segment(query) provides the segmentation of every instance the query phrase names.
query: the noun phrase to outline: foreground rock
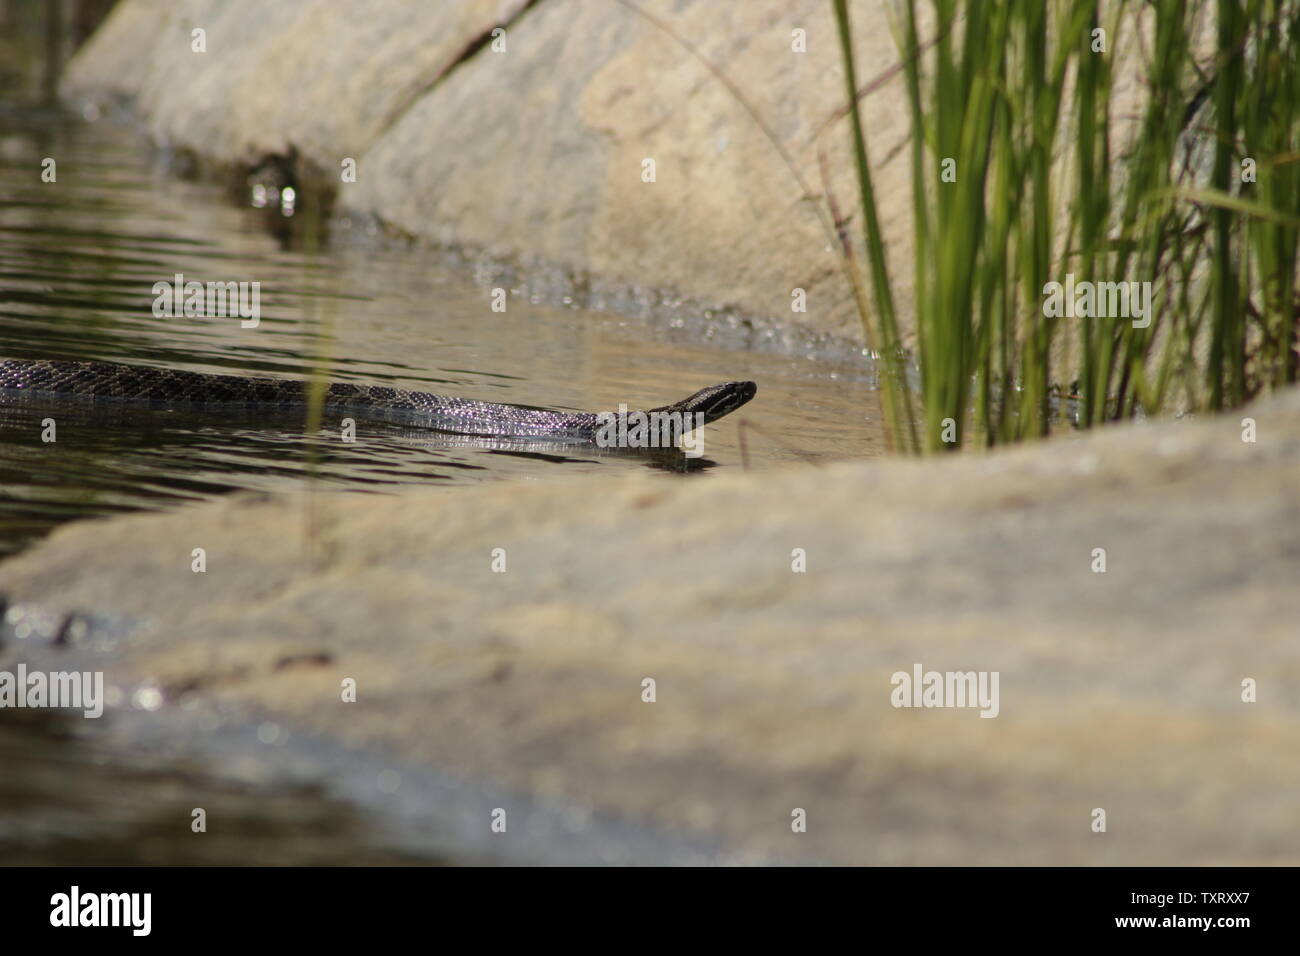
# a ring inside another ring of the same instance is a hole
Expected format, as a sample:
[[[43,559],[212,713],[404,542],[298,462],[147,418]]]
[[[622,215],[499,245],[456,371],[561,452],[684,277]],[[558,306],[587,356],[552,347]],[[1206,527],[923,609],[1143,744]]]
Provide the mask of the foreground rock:
[[[1083,439],[934,463],[886,462],[688,481],[618,480],[286,500],[231,499],[182,511],[73,525],[0,568],[0,591],[20,605],[141,623],[113,651],[113,679],[157,682],[173,703],[187,693],[225,709],[528,794],[736,851],[745,858],[847,863],[1257,864],[1300,860],[1294,796],[1300,789],[1300,624],[1300,391],[1255,406],[1258,442],[1243,443],[1239,419],[1118,428]],[[983,720],[975,709],[894,709],[891,674],[925,670],[999,672],[999,714]],[[356,679],[357,703],[339,701],[343,679]],[[192,548],[206,549],[207,573],[192,572]],[[795,808],[807,811],[807,833],[790,832]],[[791,572],[792,549],[805,549],[807,572]],[[1107,833],[1091,832],[1094,808],[1106,810]],[[1258,683],[1258,703],[1241,701],[1245,680]],[[493,573],[493,549],[504,549],[507,571]],[[642,702],[644,679],[655,680],[655,703]],[[1094,573],[1096,548],[1105,549],[1106,573]]]

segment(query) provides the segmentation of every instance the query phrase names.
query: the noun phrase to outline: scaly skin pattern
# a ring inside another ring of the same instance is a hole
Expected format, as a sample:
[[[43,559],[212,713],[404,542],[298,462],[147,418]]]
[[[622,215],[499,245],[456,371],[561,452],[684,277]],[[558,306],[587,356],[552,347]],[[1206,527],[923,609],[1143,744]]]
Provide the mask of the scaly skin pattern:
[[[300,380],[252,378],[89,361],[0,360],[0,405],[8,394],[146,403],[161,406],[203,406],[289,408],[307,407],[309,383]],[[594,440],[599,424],[597,413],[568,412],[456,398],[386,386],[331,383],[325,391],[325,409],[369,413],[458,434],[515,437],[547,437]],[[674,404],[646,411],[702,416],[706,425],[747,403],[757,391],[754,382],[731,382],[708,387]]]

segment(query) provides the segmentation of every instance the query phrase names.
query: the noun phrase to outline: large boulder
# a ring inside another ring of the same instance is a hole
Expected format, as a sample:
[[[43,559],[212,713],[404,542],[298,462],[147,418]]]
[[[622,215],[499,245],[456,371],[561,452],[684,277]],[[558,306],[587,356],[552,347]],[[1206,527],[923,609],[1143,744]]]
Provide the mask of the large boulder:
[[[647,311],[692,321],[702,313],[767,334],[861,342],[861,328],[829,236],[814,207],[829,184],[845,214],[853,214],[855,190],[843,111],[845,92],[835,25],[823,0],[770,0],[741,4],[645,2],[646,17],[619,3],[570,0],[437,3],[223,0],[124,0],[71,64],[61,90],[70,101],[101,100],[127,104],[159,141],[219,164],[252,165],[263,155],[293,152],[336,184],[344,210],[379,220],[404,234],[488,256],[548,285],[558,298],[623,311]],[[864,101],[891,254],[905,264],[910,242],[903,92],[893,69],[899,59],[881,3],[857,4],[857,41],[863,81],[888,76]],[[749,111],[750,106],[775,133],[810,191],[805,191]],[[691,44],[741,91],[744,103],[679,41]],[[342,181],[345,159],[357,161],[357,182]],[[794,312],[792,293],[805,289],[808,311]],[[204,29],[205,53],[192,50],[195,29]],[[899,268],[905,304],[912,270]],[[646,160],[654,160],[654,182],[643,181]],[[860,215],[849,226],[860,237]]]

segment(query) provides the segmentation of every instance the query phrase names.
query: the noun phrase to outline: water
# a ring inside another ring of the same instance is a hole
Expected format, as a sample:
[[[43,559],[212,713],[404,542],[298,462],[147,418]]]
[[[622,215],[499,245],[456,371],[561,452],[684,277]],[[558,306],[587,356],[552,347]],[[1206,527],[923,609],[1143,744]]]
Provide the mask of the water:
[[[364,224],[327,224],[310,202],[301,202],[289,221],[276,207],[254,208],[248,191],[192,177],[127,124],[64,112],[51,101],[58,61],[71,44],[64,31],[47,43],[39,6],[0,2],[0,357],[97,359],[217,372],[306,377],[322,363],[334,380],[383,383],[492,401],[589,410],[661,406],[715,381],[753,379],[760,385],[756,401],[706,431],[704,455],[601,455],[588,448],[505,448],[417,429],[361,422],[355,445],[336,440],[336,421],[314,435],[294,417],[32,401],[0,403],[0,558],[29,546],[62,522],[208,499],[237,490],[289,491],[307,480],[355,492],[384,493],[409,483],[456,488],[486,481],[651,472],[664,481],[704,479],[721,471],[874,455],[883,449],[875,394],[860,363],[718,348],[672,328],[533,302],[520,288],[509,289],[507,312],[491,310],[491,281],[434,256],[368,235]],[[383,847],[353,809],[308,789],[240,785],[201,765],[151,754],[55,717],[0,713],[0,860],[31,862],[402,862],[407,858]],[[258,281],[262,292],[260,325],[244,329],[236,319],[155,318],[153,284],[178,274],[201,281]],[[239,821],[220,842],[190,840],[186,809],[202,802]],[[40,179],[44,159],[55,160],[55,182]],[[57,441],[42,441],[45,420],[53,418]]]
[[[322,359],[334,380],[388,384],[485,400],[584,410],[657,407],[719,380],[754,379],[759,397],[734,417],[707,428],[703,459],[596,456],[581,449],[536,457],[439,439],[435,432],[364,425],[354,446],[325,437],[313,444],[302,421],[227,420],[191,409],[142,413],[79,409],[64,404],[4,408],[0,424],[0,553],[12,552],[63,521],[210,497],[238,489],[273,491],[301,482],[314,459],[317,479],[334,487],[374,491],[412,483],[446,485],[653,469],[667,479],[742,466],[737,427],[741,418],[758,427],[747,433],[747,465],[757,469],[788,461],[824,461],[876,453],[883,442],[867,416],[877,405],[863,371],[852,364],[733,351],[682,340],[637,320],[534,304],[518,288],[508,291],[506,313],[491,309],[491,290],[428,255],[382,242],[332,241],[302,206],[288,236],[273,233],[281,212],[237,205],[219,184],[183,180],[133,129],[102,119],[93,123],[46,107],[0,102],[0,356],[15,358],[84,358],[220,372],[307,377]],[[243,328],[237,319],[154,317],[152,286],[180,272],[189,281],[259,281],[261,318],[257,328]],[[43,157],[55,158],[57,182],[44,184],[39,175]],[[57,443],[42,442],[42,420],[55,417]]]
[[[261,783],[216,776],[199,760],[184,758],[159,759],[156,753],[128,745],[107,749],[97,733],[87,733],[84,721],[47,711],[0,709],[0,802],[0,863],[7,865],[262,865],[384,865],[440,862],[434,857],[403,851],[393,839],[381,837],[371,822],[347,803],[329,798],[309,784]],[[196,805],[220,825],[220,836],[194,833],[190,825]]]

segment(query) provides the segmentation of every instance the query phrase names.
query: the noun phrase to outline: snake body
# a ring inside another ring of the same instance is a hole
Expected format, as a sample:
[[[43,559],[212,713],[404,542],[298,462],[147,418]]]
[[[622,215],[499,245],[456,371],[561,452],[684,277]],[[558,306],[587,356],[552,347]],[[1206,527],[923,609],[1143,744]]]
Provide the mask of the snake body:
[[[301,380],[260,378],[204,373],[93,361],[32,360],[0,360],[0,405],[6,394],[128,401],[167,406],[188,405],[280,409],[306,408],[311,384]],[[560,411],[534,407],[472,400],[386,386],[333,382],[325,388],[324,409],[370,415],[464,435],[595,440],[603,420],[601,413]],[[691,417],[690,422],[712,422],[747,403],[757,391],[754,382],[738,381],[709,386],[678,402],[645,411]]]

